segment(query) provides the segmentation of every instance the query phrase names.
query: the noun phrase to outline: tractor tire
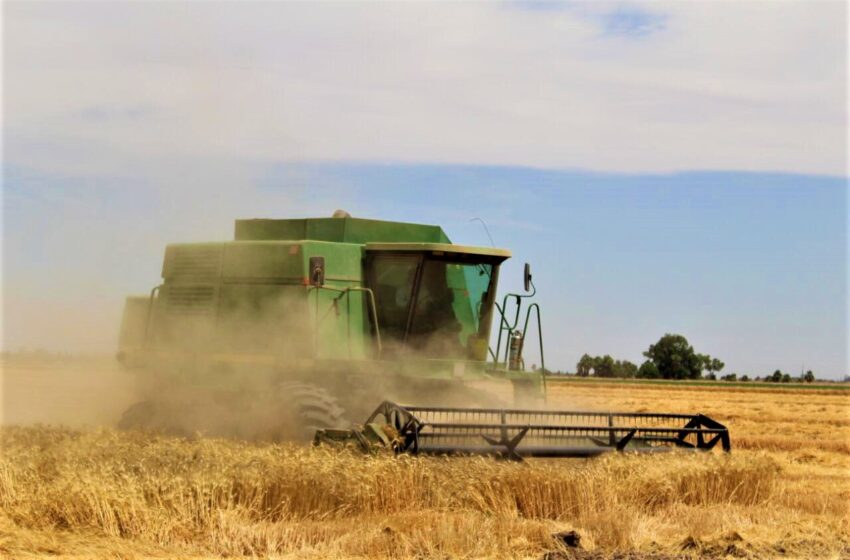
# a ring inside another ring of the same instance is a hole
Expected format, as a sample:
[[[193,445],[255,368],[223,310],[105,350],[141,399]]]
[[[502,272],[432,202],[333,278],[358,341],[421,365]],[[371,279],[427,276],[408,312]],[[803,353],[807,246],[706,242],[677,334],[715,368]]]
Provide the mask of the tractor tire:
[[[264,396],[255,394],[247,399],[218,402],[211,396],[196,396],[192,399],[144,400],[129,407],[123,414],[117,425],[120,430],[141,430],[176,436],[187,437],[197,433],[210,436],[269,441],[311,441],[318,429],[350,427],[344,416],[345,411],[328,391],[316,385],[297,382],[287,382],[279,385]]]
[[[297,382],[286,382],[281,384],[276,392],[278,396],[277,410],[283,409],[278,421],[269,427],[266,439],[270,439],[274,441],[291,440],[304,442],[312,440],[317,430],[331,428],[346,428],[350,426],[345,417],[345,411],[336,398],[323,388],[312,384]]]
[[[117,425],[118,429],[122,430],[141,429],[147,428],[156,414],[156,405],[150,401],[141,401],[132,405],[124,411]]]
[[[119,430],[137,430],[152,431],[165,434],[179,436],[187,436],[191,432],[173,408],[167,405],[149,400],[145,400],[131,405],[122,415],[117,425]]]

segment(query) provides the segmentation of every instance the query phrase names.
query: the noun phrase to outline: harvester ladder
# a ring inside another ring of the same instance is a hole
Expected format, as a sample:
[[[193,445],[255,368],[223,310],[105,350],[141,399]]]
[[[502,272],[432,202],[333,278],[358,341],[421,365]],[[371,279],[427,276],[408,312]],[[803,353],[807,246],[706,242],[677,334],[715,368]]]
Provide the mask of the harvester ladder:
[[[501,307],[497,302],[495,305],[500,315],[499,333],[497,339],[496,351],[489,349],[496,366],[503,365],[506,369],[509,367],[510,339],[519,324],[521,313],[521,299],[533,297],[536,292],[536,287],[531,294],[505,294]],[[534,312],[537,324],[538,343],[542,370],[545,375],[545,362],[543,346],[541,314],[539,304],[535,302],[530,304],[526,310],[525,318],[521,333],[525,338],[532,313]],[[516,301],[516,312],[512,323],[507,321],[506,312],[509,297],[514,297]],[[504,359],[500,358],[502,338],[505,333],[507,334],[504,352]],[[525,341],[523,337],[523,347]]]

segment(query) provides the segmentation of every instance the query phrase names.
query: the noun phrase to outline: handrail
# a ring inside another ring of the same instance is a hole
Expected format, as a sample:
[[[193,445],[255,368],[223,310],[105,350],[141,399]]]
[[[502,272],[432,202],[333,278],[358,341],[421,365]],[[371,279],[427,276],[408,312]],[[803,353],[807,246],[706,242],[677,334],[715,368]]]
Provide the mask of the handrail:
[[[509,293],[504,296],[502,306],[497,303],[493,303],[500,315],[499,333],[497,339],[497,345],[495,353],[494,363],[498,366],[500,363],[498,357],[501,351],[502,332],[507,331],[509,335],[514,331],[519,323],[521,308],[521,300],[524,298],[530,298],[535,296],[536,292],[536,286],[531,282],[532,291],[528,294]],[[516,312],[512,326],[508,321],[506,317],[507,305],[509,297],[514,297],[516,300]],[[505,359],[504,363],[507,368],[509,357],[509,343],[506,343],[505,352]]]
[[[541,369],[543,381],[544,397],[548,395],[547,386],[547,372],[545,367],[545,363],[542,336],[542,327],[541,314],[539,304],[535,302],[530,305],[527,310],[523,331],[523,336],[527,336],[528,329],[528,325],[531,315],[532,310],[536,310],[536,314],[538,329],[538,334],[539,346],[541,365]]]
[[[491,357],[493,358],[494,364],[496,364],[498,360],[497,359],[496,354],[493,352],[492,348],[488,345],[487,349]]]
[[[531,315],[532,310],[536,310],[536,314],[538,329],[538,334],[540,354],[541,363],[541,367],[545,372],[545,364],[543,351],[542,332],[542,326],[540,312],[540,308],[538,303],[532,303],[527,310],[523,331],[524,337],[527,333],[528,325]]]
[[[153,305],[154,298],[161,288],[163,284],[160,284],[151,289],[148,302],[147,312],[144,335],[142,344],[142,348],[146,349],[148,345],[148,336],[153,315],[154,308]]]
[[[342,297],[347,296],[352,292],[364,292],[368,294],[371,314],[374,318],[374,322],[376,338],[377,355],[380,360],[382,353],[382,343],[378,321],[377,310],[373,291],[369,288],[359,286],[343,288],[337,288],[323,285],[319,286],[314,285],[310,285],[307,291],[316,290],[316,314],[317,320],[314,329],[314,356],[317,352],[318,332],[319,326],[329,314],[331,310],[335,309],[339,301]],[[331,306],[325,314],[320,318],[318,318],[319,295],[317,291],[322,289],[340,293],[337,297],[332,300]],[[350,355],[351,341],[350,313],[349,311],[347,322],[347,338]],[[350,297],[347,301],[350,311]]]

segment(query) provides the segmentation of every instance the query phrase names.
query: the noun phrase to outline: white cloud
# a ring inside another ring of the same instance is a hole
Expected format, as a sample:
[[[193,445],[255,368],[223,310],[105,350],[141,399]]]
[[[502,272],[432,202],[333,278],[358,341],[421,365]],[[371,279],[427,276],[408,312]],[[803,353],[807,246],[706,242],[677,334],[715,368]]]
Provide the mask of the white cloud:
[[[155,284],[165,242],[230,238],[233,217],[325,215],[341,204],[358,215],[391,210],[344,194],[345,184],[317,196],[309,190],[313,176],[276,175],[282,189],[256,189],[272,163],[290,160],[353,160],[522,165],[621,172],[703,169],[783,171],[846,174],[846,6],[840,2],[613,4],[373,3],[213,3],[209,2],[21,3],[3,5],[4,268],[2,272],[4,345],[112,350],[124,292],[144,292]],[[519,229],[506,203],[504,215],[488,215],[489,223]],[[465,209],[445,209],[459,223],[469,219]]]
[[[282,160],[385,160],[503,164],[616,171],[662,171],[692,169],[734,169],[846,174],[846,6],[842,3],[653,3],[646,6],[581,4],[558,9],[528,9],[518,4],[222,4],[220,3],[8,4],[5,10],[5,127],[7,162],[57,172],[97,173],[150,167],[152,161],[224,159],[246,163]],[[623,17],[649,12],[648,23],[606,22],[613,12]]]

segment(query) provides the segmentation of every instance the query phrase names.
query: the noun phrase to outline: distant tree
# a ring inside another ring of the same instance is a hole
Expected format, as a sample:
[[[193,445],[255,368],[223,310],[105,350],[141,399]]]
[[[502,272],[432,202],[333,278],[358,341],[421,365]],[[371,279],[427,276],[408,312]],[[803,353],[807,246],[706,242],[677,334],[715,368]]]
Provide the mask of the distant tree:
[[[750,379],[748,375],[744,374],[740,379],[740,381],[746,382],[750,381]]]
[[[717,378],[716,374],[712,372],[710,372],[705,375],[705,379],[710,380],[716,380]]]
[[[684,336],[672,334],[665,334],[658,342],[650,346],[644,355],[654,363],[662,377],[666,379],[700,379],[707,356],[697,354]]]
[[[805,374],[802,376],[802,380],[807,383],[811,383],[815,381],[815,377],[812,371],[811,370],[807,370]]]
[[[737,381],[737,374],[735,373],[731,373],[720,377],[724,381]]]
[[[776,383],[781,382],[783,375],[784,374],[780,371],[782,370],[776,369],[772,375],[765,377],[765,381],[769,382],[773,382]]]
[[[595,358],[594,362],[594,376],[600,377],[611,378],[615,376],[615,362],[611,356],[606,354],[605,356]]]
[[[576,369],[576,374],[581,377],[588,377],[591,373],[593,369],[594,363],[594,359],[586,353],[581,356],[581,357],[577,364]]]
[[[782,383],[790,383],[791,381],[791,375],[786,373],[782,375],[780,381]]]
[[[705,354],[699,354],[697,355],[701,365],[701,368],[706,371],[710,374],[715,374],[720,372],[725,366],[724,362]]]
[[[638,378],[651,379],[656,379],[662,377],[656,366],[651,360],[646,360],[639,368],[636,375]]]
[[[638,376],[638,367],[633,363],[627,360],[614,360],[610,355],[598,356],[591,356],[585,353],[580,359],[576,366],[576,375],[584,377],[591,375],[598,377],[613,378],[633,378]]]
[[[626,378],[632,378],[636,377],[638,371],[638,367],[633,363],[627,360],[617,361],[615,364],[615,373],[617,377]]]
[[[720,373],[718,372],[722,371],[725,366],[725,363],[718,359],[712,357],[711,362],[711,371]]]

